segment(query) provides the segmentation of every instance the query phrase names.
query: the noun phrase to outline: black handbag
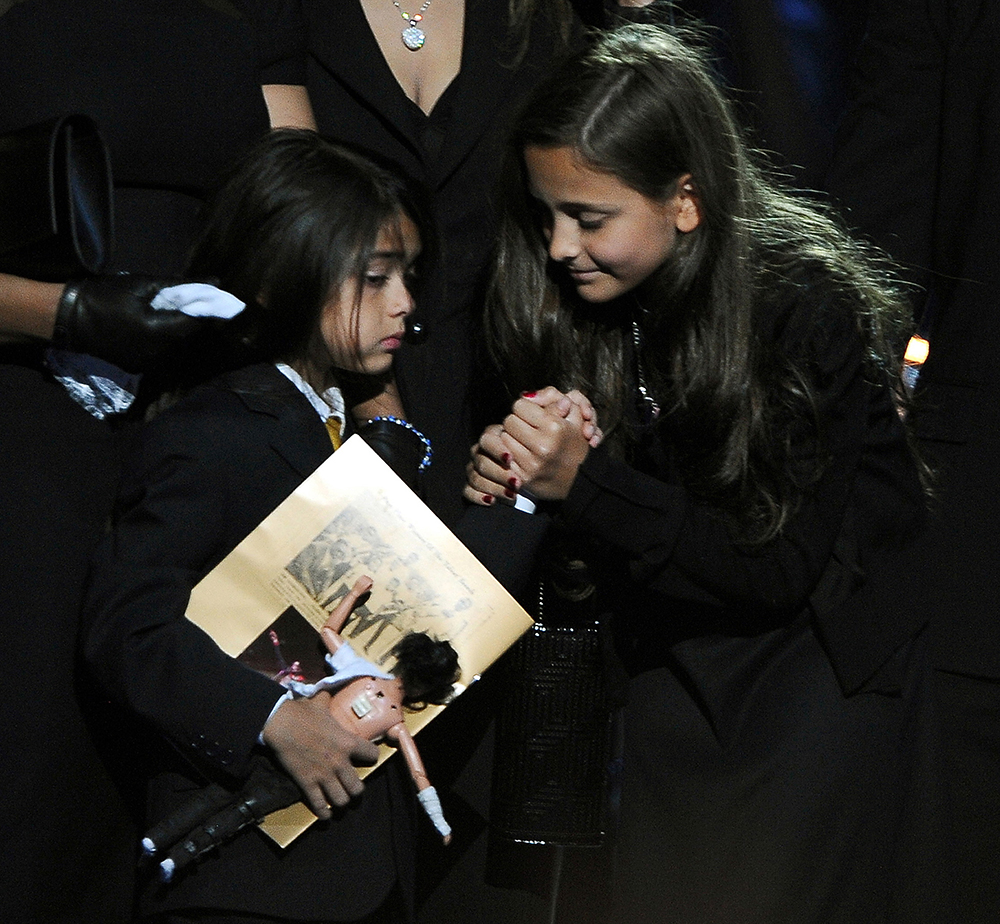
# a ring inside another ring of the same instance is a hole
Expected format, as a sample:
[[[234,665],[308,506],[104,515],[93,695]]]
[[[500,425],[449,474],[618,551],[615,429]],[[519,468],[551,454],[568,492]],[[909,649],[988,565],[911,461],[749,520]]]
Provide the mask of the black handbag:
[[[491,794],[490,821],[494,834],[510,842],[567,846],[596,846],[602,843],[608,820],[607,798],[611,757],[612,705],[607,678],[600,623],[594,618],[593,589],[582,561],[565,560],[554,567],[550,557],[548,573],[540,580],[536,622],[498,664],[503,686],[503,703],[497,717],[494,765]]]
[[[597,846],[603,842],[606,826],[606,801],[611,739],[611,716],[604,679],[598,625],[548,627],[537,622],[508,653],[504,707],[497,719],[496,750],[491,796],[490,820],[494,833],[512,842],[569,846]]]
[[[46,281],[63,281],[75,275],[100,273],[113,249],[113,199],[110,155],[95,123],[88,116],[72,114],[0,135],[0,272]]]

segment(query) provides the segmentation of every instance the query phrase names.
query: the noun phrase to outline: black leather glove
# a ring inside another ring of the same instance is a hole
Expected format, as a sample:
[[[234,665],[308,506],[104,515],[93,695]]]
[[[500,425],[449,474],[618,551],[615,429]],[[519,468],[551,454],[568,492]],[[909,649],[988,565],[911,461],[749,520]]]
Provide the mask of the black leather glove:
[[[136,275],[117,275],[93,277],[67,283],[60,298],[52,343],[55,347],[96,356],[133,373],[152,371],[165,361],[172,348],[204,327],[208,319],[188,316],[179,311],[154,309],[150,303],[162,289],[178,284],[177,280],[162,280]]]

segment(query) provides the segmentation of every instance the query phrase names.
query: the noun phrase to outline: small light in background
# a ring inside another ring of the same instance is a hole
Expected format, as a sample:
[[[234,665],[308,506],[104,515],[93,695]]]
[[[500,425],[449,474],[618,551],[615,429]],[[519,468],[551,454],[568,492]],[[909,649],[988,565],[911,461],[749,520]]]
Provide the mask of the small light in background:
[[[910,338],[904,354],[904,360],[902,374],[904,383],[907,389],[912,392],[917,383],[922,366],[929,354],[929,343],[925,338],[915,335]]]

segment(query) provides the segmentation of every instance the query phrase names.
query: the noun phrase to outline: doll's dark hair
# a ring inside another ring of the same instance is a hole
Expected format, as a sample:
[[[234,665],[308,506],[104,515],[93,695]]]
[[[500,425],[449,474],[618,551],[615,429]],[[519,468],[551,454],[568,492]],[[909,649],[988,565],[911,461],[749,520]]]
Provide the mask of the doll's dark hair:
[[[397,660],[392,673],[402,681],[405,705],[411,708],[417,708],[431,704],[444,704],[454,692],[454,684],[460,675],[458,654],[448,640],[439,640],[421,632],[409,632],[390,651]]]
[[[406,214],[418,227],[427,250],[426,204],[419,188],[391,164],[376,161],[373,156],[330,141],[309,130],[286,129],[270,132],[239,161],[211,202],[202,231],[192,253],[188,273],[192,278],[210,278],[248,304],[246,310],[225,328],[233,354],[230,364],[295,358],[303,354],[325,303],[349,278],[362,276],[375,248],[380,231]]]
[[[793,430],[813,415],[815,392],[808,373],[778,351],[768,304],[781,305],[801,296],[857,325],[866,343],[873,374],[894,376],[910,316],[884,261],[849,236],[825,207],[783,189],[745,141],[729,100],[718,85],[705,40],[691,26],[670,30],[650,25],[628,25],[607,33],[562,64],[531,94],[511,133],[501,191],[501,232],[487,306],[487,344],[512,393],[552,385],[583,390],[597,408],[609,451],[628,455],[636,440],[625,409],[633,398],[626,365],[636,324],[642,336],[640,356],[650,388],[664,411],[657,425],[669,439],[686,485],[694,494],[740,520],[740,534],[762,542],[779,532],[805,490],[801,466],[793,476],[790,452]],[[688,176],[701,214],[698,228],[679,236],[666,260],[638,289],[612,303],[594,306],[583,302],[549,262],[538,209],[530,195],[523,157],[526,146],[572,148],[589,168],[609,174],[649,198],[663,202],[677,193],[679,179]]]

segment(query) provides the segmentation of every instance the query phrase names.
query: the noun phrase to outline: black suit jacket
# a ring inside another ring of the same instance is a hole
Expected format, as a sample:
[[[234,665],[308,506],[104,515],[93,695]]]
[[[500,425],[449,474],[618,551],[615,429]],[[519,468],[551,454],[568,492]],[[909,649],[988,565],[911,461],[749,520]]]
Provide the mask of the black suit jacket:
[[[856,97],[845,119],[830,188],[848,208],[848,218],[904,263],[909,278],[925,287],[914,300],[932,348],[921,375],[913,421],[924,452],[937,469],[937,496],[929,531],[915,548],[868,591],[880,595],[881,607],[919,609],[931,618],[934,663],[939,667],[976,676],[1000,677],[994,582],[1000,552],[996,538],[1000,507],[996,490],[1000,433],[995,365],[1000,339],[1000,115],[1000,8],[989,0],[878,0],[872,7],[869,28],[859,53]]]
[[[208,776],[239,779],[257,748],[257,737],[284,688],[224,655],[210,638],[183,617],[192,587],[332,453],[328,434],[315,411],[293,385],[269,363],[233,372],[200,388],[145,428],[125,472],[114,529],[97,553],[86,614],[85,651],[93,671],[111,693],[168,739],[182,756],[166,748],[156,755],[149,821],[157,821],[189,798]],[[397,877],[407,895],[412,889],[412,787],[393,760],[367,779],[364,796],[329,824],[317,823],[283,853],[256,831],[245,832],[166,890],[147,889],[146,909],[201,907],[241,910],[264,914],[354,920],[378,906]],[[455,532],[510,590],[517,592],[548,522],[505,507],[470,507]]]
[[[270,364],[242,370],[197,390],[146,428],[124,477],[114,529],[97,553],[88,605],[85,641],[88,662],[106,688],[169,740],[177,750],[159,752],[151,787],[150,814],[159,818],[184,801],[210,776],[222,779],[239,777],[257,746],[257,737],[283,688],[225,655],[201,630],[183,618],[191,588],[330,455],[331,447],[325,428],[305,398]],[[390,765],[368,778],[363,797],[328,824],[317,823],[283,852],[256,831],[245,832],[166,890],[147,889],[146,908],[197,907],[239,910],[277,916],[349,920],[365,916],[382,902],[398,877],[409,888],[411,797],[402,790]]]

